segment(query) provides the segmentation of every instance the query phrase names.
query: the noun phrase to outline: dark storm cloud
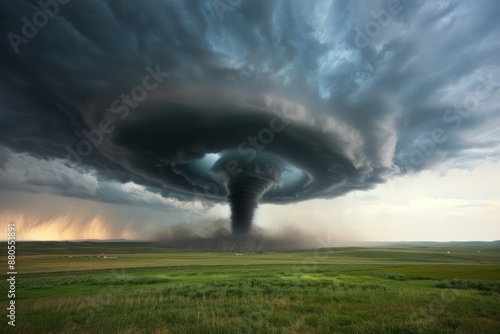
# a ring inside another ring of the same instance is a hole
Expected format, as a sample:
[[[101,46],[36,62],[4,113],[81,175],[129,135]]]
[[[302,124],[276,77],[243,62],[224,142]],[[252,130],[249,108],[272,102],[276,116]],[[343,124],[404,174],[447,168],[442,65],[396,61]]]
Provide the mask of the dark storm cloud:
[[[127,179],[121,178],[110,179],[101,175],[94,170],[87,168],[69,166],[62,160],[41,160],[25,154],[12,153],[4,148],[0,148],[0,157],[4,156],[8,158],[3,167],[4,172],[0,174],[0,183],[3,189],[19,192],[23,191],[38,194],[49,193],[72,198],[139,207],[144,206],[154,210],[174,212],[180,209],[184,210],[183,214],[188,215],[197,211],[195,206],[188,202],[162,195],[160,190],[156,187],[150,187],[146,185],[140,185],[131,178]]]
[[[59,177],[51,186],[69,196],[81,196],[129,204],[126,191],[119,196],[109,182],[142,185],[149,191],[170,199],[223,201],[231,194],[231,180],[244,163],[254,163],[262,151],[280,162],[279,181],[263,185],[250,202],[287,203],[316,198],[332,198],[352,191],[372,188],[395,174],[417,172],[445,161],[451,164],[498,156],[498,116],[500,76],[499,64],[500,4],[496,1],[370,1],[263,1],[246,1],[223,13],[210,1],[83,1],[73,0],[66,4],[58,3],[57,14],[40,24],[40,8],[35,1],[5,2],[0,7],[2,37],[0,59],[1,82],[0,144],[17,153],[26,152],[38,159],[63,159],[94,172],[95,187],[80,185],[70,178]],[[225,161],[226,179],[214,172],[210,154],[220,158],[236,153],[240,157]],[[32,185],[48,182],[46,177],[29,177],[22,181]],[[0,155],[0,167],[5,166],[6,158]]]
[[[4,150],[0,149],[0,168],[4,170],[5,172],[5,164],[10,160],[11,156],[10,152],[9,152],[6,150]]]

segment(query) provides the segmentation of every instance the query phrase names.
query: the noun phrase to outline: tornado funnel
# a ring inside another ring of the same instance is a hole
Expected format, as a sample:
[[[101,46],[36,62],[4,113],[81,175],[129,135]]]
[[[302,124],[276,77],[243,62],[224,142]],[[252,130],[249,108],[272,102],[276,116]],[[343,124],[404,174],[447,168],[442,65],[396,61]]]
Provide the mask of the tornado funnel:
[[[264,154],[260,154],[249,162],[240,155],[232,153],[223,156],[212,166],[212,171],[220,177],[226,188],[228,194],[227,198],[231,209],[231,214],[232,230],[234,235],[241,235],[247,233],[251,228],[255,211],[257,208],[260,200],[267,190],[279,183],[281,175],[280,165],[275,160]],[[225,168],[228,164],[230,161],[232,167],[230,174]]]
[[[234,234],[243,234],[249,231],[252,225],[254,213],[261,197],[270,186],[272,184],[271,180],[252,176],[237,176],[229,179],[227,186],[229,192],[228,199],[231,209],[231,214],[232,230]]]

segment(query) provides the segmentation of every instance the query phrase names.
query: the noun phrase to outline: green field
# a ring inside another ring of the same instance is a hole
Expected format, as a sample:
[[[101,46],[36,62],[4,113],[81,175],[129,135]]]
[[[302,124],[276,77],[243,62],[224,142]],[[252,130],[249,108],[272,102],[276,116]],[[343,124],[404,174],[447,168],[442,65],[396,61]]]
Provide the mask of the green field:
[[[373,248],[339,248],[293,251],[245,252],[240,256],[233,252],[162,248],[150,243],[112,242],[26,242],[17,244],[16,327],[8,326],[5,311],[8,305],[6,275],[2,275],[2,318],[0,332],[11,333],[500,333],[500,243],[472,243],[396,245]],[[6,259],[3,255],[1,265],[7,269]]]

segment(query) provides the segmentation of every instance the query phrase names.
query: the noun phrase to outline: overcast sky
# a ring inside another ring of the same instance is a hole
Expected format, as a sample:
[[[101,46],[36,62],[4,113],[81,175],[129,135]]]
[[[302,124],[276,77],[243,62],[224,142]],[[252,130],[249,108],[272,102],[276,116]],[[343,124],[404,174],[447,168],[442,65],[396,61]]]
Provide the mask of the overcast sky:
[[[42,9],[37,1],[2,2],[0,13],[0,223],[17,222],[19,240],[109,238],[150,239],[175,224],[198,230],[225,222],[239,214],[251,223],[254,207],[238,200],[252,198],[261,202],[253,215],[254,226],[270,231],[302,230],[319,245],[331,245],[362,241],[437,240],[500,240],[500,34],[500,2],[493,0],[422,1],[402,0],[353,1],[345,0],[267,0],[147,1],[59,0]]]

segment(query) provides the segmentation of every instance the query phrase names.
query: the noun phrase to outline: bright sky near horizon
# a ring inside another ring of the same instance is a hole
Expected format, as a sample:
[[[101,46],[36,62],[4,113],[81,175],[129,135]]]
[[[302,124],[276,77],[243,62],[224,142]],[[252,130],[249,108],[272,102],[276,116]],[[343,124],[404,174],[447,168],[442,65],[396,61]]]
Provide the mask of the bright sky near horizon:
[[[485,241],[500,240],[500,198],[497,184],[491,180],[500,179],[500,163],[482,162],[470,169],[451,169],[444,175],[429,171],[416,175],[393,179],[371,191],[355,192],[343,197],[330,200],[313,200],[284,206],[276,205],[262,205],[256,215],[256,225],[270,230],[291,227],[307,227],[319,245],[348,245],[370,241],[460,241],[481,240]],[[20,240],[120,239],[147,240],[170,226],[180,224],[207,224],[220,217],[229,218],[230,211],[227,205],[217,205],[208,211],[203,223],[198,216],[190,222],[188,217],[177,216],[147,208],[125,207],[86,200],[65,198],[52,195],[17,192],[1,193],[5,201],[0,206],[0,220],[3,224],[10,221],[17,222]]]

